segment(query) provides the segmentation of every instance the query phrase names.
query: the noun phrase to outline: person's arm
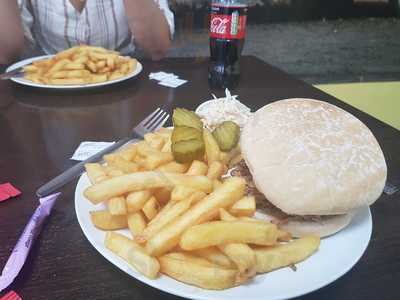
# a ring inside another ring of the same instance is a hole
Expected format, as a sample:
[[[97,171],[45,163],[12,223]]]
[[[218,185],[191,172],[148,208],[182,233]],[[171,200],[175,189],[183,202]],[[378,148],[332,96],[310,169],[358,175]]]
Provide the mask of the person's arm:
[[[0,64],[8,64],[12,62],[22,51],[24,46],[24,36],[20,12],[18,5],[16,0],[0,0],[0,5]]]
[[[130,29],[134,37],[135,42],[144,53],[151,57],[154,61],[163,58],[171,45],[170,30],[166,18],[155,2],[151,0],[124,0],[126,13]]]

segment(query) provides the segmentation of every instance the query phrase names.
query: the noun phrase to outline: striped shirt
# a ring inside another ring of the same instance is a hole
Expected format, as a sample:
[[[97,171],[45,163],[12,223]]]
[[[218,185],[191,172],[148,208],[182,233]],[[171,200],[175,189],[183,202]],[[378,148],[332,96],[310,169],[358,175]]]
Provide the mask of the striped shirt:
[[[87,0],[85,6],[80,13],[68,0],[17,0],[20,8],[25,37],[30,52],[41,52],[47,54],[53,54],[70,47],[81,44],[89,44],[119,51],[123,54],[127,54],[131,53],[135,50],[134,39],[128,25],[128,21],[125,11],[124,0]],[[172,36],[174,32],[174,16],[169,8],[167,0],[152,0],[157,3],[160,9],[163,13],[169,26],[171,35]]]

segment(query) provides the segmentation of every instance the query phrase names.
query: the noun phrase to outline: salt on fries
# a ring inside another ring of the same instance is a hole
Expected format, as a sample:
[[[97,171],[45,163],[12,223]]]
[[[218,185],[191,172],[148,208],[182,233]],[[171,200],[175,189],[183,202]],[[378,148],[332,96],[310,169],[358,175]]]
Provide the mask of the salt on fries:
[[[269,222],[254,218],[256,207],[254,197],[245,195],[245,182],[241,177],[222,178],[232,160],[236,159],[240,153],[236,147],[229,153],[221,152],[211,134],[205,130],[204,134],[206,150],[204,159],[182,164],[173,160],[171,153],[171,129],[162,128],[158,132],[146,134],[143,141],[128,146],[119,151],[104,157],[105,164],[86,164],[86,171],[92,185],[84,191],[85,197],[94,204],[105,203],[108,209],[91,212],[91,220],[96,227],[107,232],[104,246],[123,259],[137,271],[150,278],[156,278],[161,273],[169,276],[179,281],[206,289],[220,290],[233,287],[249,281],[258,273],[264,273],[294,264],[307,258],[319,248],[320,237],[309,236],[293,240],[290,233]],[[127,227],[131,234],[130,238],[113,231]],[[96,59],[105,57],[95,54]]]
[[[32,64],[24,67],[25,79],[29,80],[36,83],[50,85],[78,85],[99,83],[117,79],[125,76],[133,72],[136,68],[137,60],[133,58],[122,56],[117,52],[98,47],[84,45],[80,45],[63,51],[50,58],[32,62]]]

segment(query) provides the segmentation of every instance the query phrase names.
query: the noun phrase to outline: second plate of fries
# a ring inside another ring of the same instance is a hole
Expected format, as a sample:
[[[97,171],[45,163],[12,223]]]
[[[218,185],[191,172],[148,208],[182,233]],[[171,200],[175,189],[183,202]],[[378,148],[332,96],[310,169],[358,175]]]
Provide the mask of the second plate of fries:
[[[10,78],[15,82],[21,84],[35,87],[57,89],[78,89],[96,87],[112,84],[137,76],[142,70],[142,65],[134,58],[120,55],[118,52],[105,49],[100,47],[81,45],[65,50],[54,55],[47,55],[25,59],[10,66],[6,71],[12,71],[22,67],[24,72],[23,76]]]
[[[158,132],[146,134],[143,141],[129,145],[116,152],[103,157],[106,164],[86,164],[86,171],[77,184],[75,195],[75,207],[79,223],[86,237],[99,253],[113,264],[133,277],[160,290],[191,299],[243,299],[243,294],[248,299],[285,299],[302,295],[328,284],[346,273],[358,260],[365,251],[371,236],[372,224],[369,208],[358,211],[350,225],[338,234],[322,240],[315,236],[293,239],[289,233],[270,223],[256,209],[253,196],[245,196],[243,179],[237,177],[223,178],[231,154],[219,152],[211,135],[205,134],[206,156],[202,159],[182,164],[175,161],[171,151],[171,128],[162,128]]]

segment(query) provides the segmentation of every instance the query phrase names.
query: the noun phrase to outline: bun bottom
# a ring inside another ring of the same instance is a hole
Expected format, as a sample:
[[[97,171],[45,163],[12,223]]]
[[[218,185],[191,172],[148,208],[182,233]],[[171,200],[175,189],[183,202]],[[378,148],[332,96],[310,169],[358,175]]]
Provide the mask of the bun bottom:
[[[326,237],[332,235],[345,228],[350,222],[353,216],[352,212],[347,214],[326,217],[322,216],[321,220],[316,221],[300,220],[288,220],[288,222],[279,225],[279,227],[291,233],[293,237],[301,237],[306,235],[315,234],[321,237]],[[277,220],[276,218],[269,216],[265,219],[272,220]]]

